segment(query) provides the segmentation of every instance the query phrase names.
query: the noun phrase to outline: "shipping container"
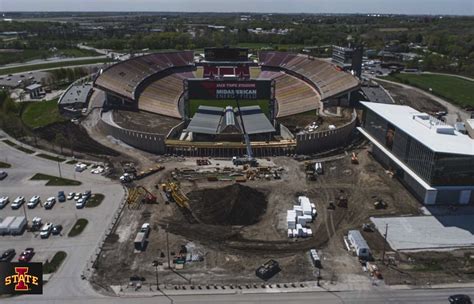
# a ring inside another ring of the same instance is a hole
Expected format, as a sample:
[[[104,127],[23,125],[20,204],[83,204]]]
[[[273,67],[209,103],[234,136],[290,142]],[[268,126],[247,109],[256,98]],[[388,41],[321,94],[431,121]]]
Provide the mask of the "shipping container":
[[[15,219],[10,225],[8,230],[11,235],[19,235],[23,233],[26,227],[27,223],[25,216],[19,216],[15,218]]]
[[[13,222],[15,220],[15,216],[7,216],[0,224],[0,235],[4,235],[9,234],[9,227]]]
[[[310,250],[309,254],[311,259],[314,266],[318,268],[321,268],[321,261],[316,249],[310,249]]]
[[[136,250],[138,250],[143,251],[145,247],[146,240],[146,236],[144,232],[138,232],[134,241],[134,246]]]

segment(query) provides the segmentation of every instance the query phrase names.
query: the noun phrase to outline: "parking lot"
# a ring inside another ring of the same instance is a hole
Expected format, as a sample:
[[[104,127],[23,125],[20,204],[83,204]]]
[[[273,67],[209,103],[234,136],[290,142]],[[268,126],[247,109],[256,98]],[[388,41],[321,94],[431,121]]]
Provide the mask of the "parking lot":
[[[33,217],[41,217],[43,223],[50,222],[64,226],[61,235],[51,235],[46,239],[41,239],[38,232],[25,231],[21,236],[0,236],[1,244],[1,251],[11,248],[16,249],[16,255],[12,261],[17,261],[20,254],[26,247],[33,247],[36,253],[33,257],[32,262],[44,262],[52,257],[57,251],[65,251],[67,256],[61,267],[51,278],[45,288],[45,292],[51,295],[78,294],[87,294],[90,287],[86,280],[81,280],[81,275],[84,269],[88,267],[88,262],[95,251],[112,219],[113,215],[123,198],[124,192],[122,186],[99,175],[90,174],[90,169],[80,173],[74,171],[74,165],[60,164],[61,173],[62,177],[82,182],[82,185],[62,187],[52,186],[45,186],[46,181],[34,181],[29,179],[37,173],[59,176],[58,163],[53,161],[26,154],[11,147],[0,141],[0,161],[11,164],[11,168],[1,170],[8,171],[8,177],[0,182],[0,196],[8,196],[11,202],[0,210],[0,218],[26,215],[29,226]],[[51,196],[57,197],[59,191],[64,191],[66,195],[70,192],[84,192],[91,189],[92,194],[100,193],[106,196],[99,206],[91,208],[76,209],[75,200],[67,200],[63,202],[56,202],[52,209],[48,210],[38,204],[34,209],[27,209],[26,204],[32,196],[39,195],[43,204]],[[80,217],[88,220],[88,224],[82,233],[74,237],[67,237],[68,233]],[[26,201],[23,207],[16,210],[11,209],[11,203],[18,196],[24,196]]]

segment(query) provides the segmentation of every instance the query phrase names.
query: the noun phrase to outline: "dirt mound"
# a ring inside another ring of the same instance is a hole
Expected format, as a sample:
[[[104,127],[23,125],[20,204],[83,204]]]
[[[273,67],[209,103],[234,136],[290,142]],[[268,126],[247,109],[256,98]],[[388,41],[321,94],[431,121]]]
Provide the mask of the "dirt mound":
[[[266,210],[267,204],[267,199],[264,193],[252,188],[238,184],[233,185],[217,189],[206,189],[194,191],[188,194],[192,211],[195,217],[204,224],[215,225],[249,225],[257,223]]]

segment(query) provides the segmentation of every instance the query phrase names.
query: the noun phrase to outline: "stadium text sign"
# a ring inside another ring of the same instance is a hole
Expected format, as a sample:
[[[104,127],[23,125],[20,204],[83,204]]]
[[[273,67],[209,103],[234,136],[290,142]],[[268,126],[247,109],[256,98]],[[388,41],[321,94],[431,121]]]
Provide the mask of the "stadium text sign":
[[[228,80],[190,80],[188,82],[189,99],[234,99],[236,94],[239,99],[249,100],[264,99],[271,99],[271,80],[265,80],[232,81]]]

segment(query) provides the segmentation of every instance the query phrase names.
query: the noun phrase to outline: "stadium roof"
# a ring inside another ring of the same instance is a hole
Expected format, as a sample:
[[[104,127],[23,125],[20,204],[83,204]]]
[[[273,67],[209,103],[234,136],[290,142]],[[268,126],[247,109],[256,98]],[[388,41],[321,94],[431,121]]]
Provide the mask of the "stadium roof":
[[[425,113],[420,112],[408,106],[402,105],[385,104],[368,102],[362,102],[360,103],[394,125],[398,128],[430,149],[435,152],[444,153],[468,155],[474,155],[474,140],[468,136],[458,132],[453,126],[448,125]]]
[[[243,133],[238,114],[237,109],[233,109],[229,107],[224,108],[207,106],[200,106],[186,129],[192,132],[213,135],[235,133]],[[276,132],[273,126],[265,115],[261,110],[259,106],[249,106],[247,107],[241,107],[242,117],[247,134],[255,134]]]

